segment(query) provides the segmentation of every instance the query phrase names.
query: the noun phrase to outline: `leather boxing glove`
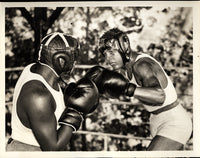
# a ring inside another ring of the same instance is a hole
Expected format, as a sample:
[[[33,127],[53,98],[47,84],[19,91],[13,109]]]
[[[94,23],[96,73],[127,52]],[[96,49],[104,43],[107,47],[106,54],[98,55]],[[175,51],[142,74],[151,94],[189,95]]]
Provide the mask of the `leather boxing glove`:
[[[59,122],[59,125],[65,125],[69,126],[73,128],[73,131],[77,131],[80,127],[81,123],[82,123],[83,119],[82,113],[81,113],[76,110],[72,108],[66,108],[62,114],[58,122]]]
[[[102,78],[102,75],[103,73],[106,69],[100,66],[95,66],[93,67],[87,71],[86,75],[84,76],[87,78],[93,81],[96,85],[99,91],[99,93],[101,93],[102,95],[103,91],[103,87],[101,87],[101,82],[100,82]]]
[[[117,98],[121,95],[125,95],[130,97],[134,95],[134,92],[136,88],[136,85],[131,83],[121,74],[117,72],[106,69],[100,66],[96,66],[92,68],[86,73],[86,77],[92,80],[96,85],[98,87],[99,93],[104,94],[110,97]]]
[[[70,83],[64,92],[64,100],[67,107],[69,107],[70,111],[70,114],[68,114],[69,111],[63,112],[66,113],[61,116],[64,116],[60,118],[59,121],[60,124],[70,125],[73,126],[77,131],[80,126],[82,121],[80,121],[82,116],[92,112],[97,108],[99,101],[99,95],[98,90],[95,84],[90,80],[86,78],[84,78],[75,83]]]
[[[73,108],[80,112],[84,113],[82,114],[87,114],[92,112],[95,110],[99,103],[99,95],[98,90],[94,82],[86,78],[81,78],[75,85],[74,83],[70,84],[69,85],[66,89],[64,93],[64,98],[65,102],[68,106]]]

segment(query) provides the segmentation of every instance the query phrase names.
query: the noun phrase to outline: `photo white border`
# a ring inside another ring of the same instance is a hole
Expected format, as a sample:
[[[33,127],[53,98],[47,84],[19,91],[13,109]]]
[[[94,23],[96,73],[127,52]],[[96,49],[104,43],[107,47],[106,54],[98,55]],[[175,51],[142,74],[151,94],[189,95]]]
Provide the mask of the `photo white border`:
[[[4,158],[9,157],[15,158],[16,157],[23,157],[34,158],[38,156],[41,157],[53,157],[51,158],[64,157],[78,158],[83,157],[122,157],[120,158],[129,157],[195,157],[200,156],[200,104],[200,66],[200,1],[91,1],[61,2],[57,2],[0,2],[0,15],[1,23],[0,32],[1,36],[0,41],[0,64],[1,80],[2,86],[0,93],[0,118],[1,122],[0,127],[0,157]],[[189,151],[128,151],[104,152],[106,151],[90,152],[42,152],[6,152],[5,149],[5,90],[3,87],[5,87],[5,8],[8,7],[66,7],[70,7],[103,6],[120,6],[153,6],[160,7],[158,6],[181,7],[193,7],[193,82],[193,120],[194,125],[193,138],[193,150]]]

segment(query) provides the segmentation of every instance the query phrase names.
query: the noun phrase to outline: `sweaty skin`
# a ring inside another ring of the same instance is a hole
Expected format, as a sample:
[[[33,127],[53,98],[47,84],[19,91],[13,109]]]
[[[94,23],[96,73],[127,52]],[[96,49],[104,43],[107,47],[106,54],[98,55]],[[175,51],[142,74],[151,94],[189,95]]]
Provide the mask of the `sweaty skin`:
[[[113,28],[103,34],[100,38],[99,51],[105,55],[105,60],[111,67],[112,65],[113,70],[118,72],[123,75],[128,77],[130,84],[137,84],[136,89],[132,88],[133,92],[133,99],[137,98],[141,102],[145,105],[145,107],[149,106],[149,108],[154,109],[153,105],[154,106],[159,106],[163,105],[167,107],[166,102],[172,99],[176,99],[176,95],[172,84],[167,75],[164,71],[160,64],[155,60],[149,56],[144,53],[141,54],[131,50],[130,46],[130,42],[128,42],[122,38],[119,40],[121,35],[127,34],[117,28]],[[177,118],[174,114],[176,109],[171,111],[167,111],[174,117],[171,119],[167,120],[165,114],[167,113],[158,113],[158,115],[152,113],[150,121],[150,131],[154,137],[151,142],[147,150],[183,150],[183,145],[181,140],[180,142],[180,135],[175,133],[173,138],[172,133],[176,130],[180,132],[181,135],[185,132],[181,133],[181,127],[183,126],[187,128],[181,120],[180,115],[187,116],[179,110],[180,114]],[[125,45],[123,44],[129,44],[125,47],[130,49],[119,49],[118,45]],[[109,48],[107,43],[112,43],[113,40],[120,42],[116,45],[109,45]],[[168,93],[171,87],[173,91],[172,98],[169,98],[172,96]],[[175,120],[173,119],[177,119],[177,125],[170,124]],[[127,59],[123,64],[122,59],[125,58]],[[176,101],[171,104],[176,106]],[[187,119],[187,125],[191,125]],[[163,108],[155,107],[155,109],[161,109]],[[185,140],[187,136],[185,133],[185,136]],[[166,137],[162,136],[165,135]]]
[[[19,118],[23,125],[32,130],[37,140],[40,145],[41,149],[47,151],[51,151],[64,150],[65,147],[67,143],[70,139],[72,135],[72,128],[68,126],[63,126],[57,130],[57,123],[56,118],[54,112],[55,112],[56,104],[51,94],[45,86],[39,81],[33,80],[28,82],[22,87],[17,103],[17,113]],[[39,68],[43,70],[39,72],[43,74],[44,78],[51,76],[48,81],[53,85],[55,85],[57,79],[55,78],[54,74],[50,72],[51,70],[46,67],[43,66]],[[59,85],[55,86],[52,86],[55,88]]]
[[[133,74],[136,80],[137,84],[141,86],[142,87],[137,87],[135,91],[134,96],[140,100],[140,101],[149,105],[156,105],[161,104],[164,102],[165,98],[165,94],[163,90],[167,85],[167,79],[161,67],[154,61],[148,58],[143,58],[141,59],[140,59],[133,64]]]

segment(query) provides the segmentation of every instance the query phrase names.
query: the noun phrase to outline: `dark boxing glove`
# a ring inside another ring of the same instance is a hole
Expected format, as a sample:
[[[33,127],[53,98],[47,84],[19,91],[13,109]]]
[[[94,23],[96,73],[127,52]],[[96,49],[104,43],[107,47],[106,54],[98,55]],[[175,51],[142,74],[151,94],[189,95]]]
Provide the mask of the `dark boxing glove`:
[[[76,83],[72,83],[68,85],[64,92],[64,100],[67,107],[69,107],[70,111],[66,110],[59,120],[59,123],[71,126],[76,130],[78,130],[81,124],[82,120],[82,115],[85,115],[92,112],[97,108],[99,101],[99,95],[98,90],[95,84],[90,80],[86,78],[83,78]]]
[[[72,108],[66,108],[62,114],[58,122],[59,122],[60,125],[65,125],[69,126],[73,128],[73,131],[77,131],[80,127],[81,123],[82,123],[83,119],[82,113],[81,113],[76,110]]]
[[[136,85],[131,83],[121,74],[117,72],[106,69],[100,66],[94,66],[96,67],[92,67],[86,74],[86,77],[92,80],[96,85],[98,87],[99,93],[104,94],[110,97],[117,98],[121,95],[125,95],[130,97],[134,95],[134,92],[136,88]]]
[[[64,93],[64,99],[68,106],[73,108],[80,112],[84,113],[82,114],[87,114],[92,112],[95,110],[99,103],[99,95],[98,90],[94,82],[86,78],[81,78],[75,85],[74,83],[70,84],[69,85],[66,89]]]

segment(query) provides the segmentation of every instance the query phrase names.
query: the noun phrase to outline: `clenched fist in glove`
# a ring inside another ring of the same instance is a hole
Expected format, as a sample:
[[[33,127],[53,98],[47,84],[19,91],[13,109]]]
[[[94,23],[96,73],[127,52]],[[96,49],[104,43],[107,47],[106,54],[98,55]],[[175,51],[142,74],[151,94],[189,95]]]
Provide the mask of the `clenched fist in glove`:
[[[97,107],[99,103],[99,95],[98,90],[94,82],[87,78],[82,78],[84,79],[80,79],[77,83],[70,83],[64,92],[64,100],[67,107],[65,111],[63,113],[59,120],[59,124],[63,125],[62,124],[70,126],[74,129],[74,131],[78,130],[80,126],[83,119],[82,115],[85,115],[94,111]]]
[[[136,85],[131,83],[122,75],[114,71],[109,70],[104,68],[100,66],[94,66],[86,73],[85,77],[93,81],[96,85],[98,87],[99,93],[104,94],[110,97],[117,98],[121,95],[129,96],[133,96],[136,88]]]

